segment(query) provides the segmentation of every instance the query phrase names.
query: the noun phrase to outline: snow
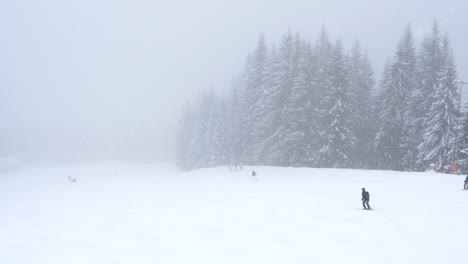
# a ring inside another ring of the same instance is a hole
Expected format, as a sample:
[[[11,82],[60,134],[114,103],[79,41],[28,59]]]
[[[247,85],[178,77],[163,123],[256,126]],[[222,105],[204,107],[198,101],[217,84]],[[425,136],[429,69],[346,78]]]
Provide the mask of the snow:
[[[357,263],[463,263],[466,258],[468,191],[462,191],[464,177],[434,173],[410,173],[383,171],[258,167],[244,167],[244,171],[230,171],[226,168],[203,169],[182,173],[168,164],[110,163],[100,163],[64,166],[23,167],[19,170],[0,175],[0,263],[12,264],[91,263],[133,263],[137,264],[150,263],[176,264],[199,263],[208,264]],[[364,211],[360,202],[362,186],[370,192],[372,211]],[[256,182],[250,175],[252,168],[258,173]],[[75,184],[69,181],[68,176],[76,178]]]

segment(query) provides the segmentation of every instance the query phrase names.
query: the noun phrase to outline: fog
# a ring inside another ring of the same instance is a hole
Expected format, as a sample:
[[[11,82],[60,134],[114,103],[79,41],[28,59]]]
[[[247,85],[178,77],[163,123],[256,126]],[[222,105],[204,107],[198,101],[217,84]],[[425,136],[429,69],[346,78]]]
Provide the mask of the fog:
[[[409,23],[418,41],[430,30],[433,19],[437,18],[443,31],[448,31],[461,79],[468,80],[468,64],[467,3],[463,1],[392,0],[318,1],[311,0],[267,1],[238,0],[229,2],[212,0],[182,1],[119,0],[35,1],[14,0],[0,2],[0,157],[16,157],[28,162],[112,159],[152,161],[172,161],[174,157],[178,116],[182,106],[205,88],[222,94],[242,71],[247,54],[254,48],[259,33],[264,32],[269,42],[277,41],[289,28],[315,41],[323,24],[333,39],[340,38],[348,48],[358,39],[367,50],[378,80],[385,62],[393,54],[405,26]]]

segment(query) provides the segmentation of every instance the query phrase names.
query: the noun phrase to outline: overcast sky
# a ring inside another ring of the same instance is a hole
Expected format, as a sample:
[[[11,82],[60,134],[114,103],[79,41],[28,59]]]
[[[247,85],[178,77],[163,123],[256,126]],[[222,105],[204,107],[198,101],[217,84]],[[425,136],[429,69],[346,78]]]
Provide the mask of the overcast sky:
[[[418,40],[429,31],[434,18],[438,18],[442,30],[449,32],[461,79],[468,79],[468,4],[463,0],[432,1],[428,0],[290,0],[286,1],[250,0],[221,1],[209,0],[178,1],[136,0],[78,0],[74,1],[30,0],[2,0],[0,4],[0,156],[18,156],[24,160],[68,158],[116,158],[137,160],[168,161],[174,156],[176,122],[181,106],[201,90],[211,88],[222,93],[242,70],[247,55],[255,46],[258,34],[264,32],[269,42],[276,41],[289,28],[314,41],[324,24],[332,38],[340,38],[348,48],[358,39],[367,50],[379,80],[385,59],[392,55],[406,24],[410,23]]]

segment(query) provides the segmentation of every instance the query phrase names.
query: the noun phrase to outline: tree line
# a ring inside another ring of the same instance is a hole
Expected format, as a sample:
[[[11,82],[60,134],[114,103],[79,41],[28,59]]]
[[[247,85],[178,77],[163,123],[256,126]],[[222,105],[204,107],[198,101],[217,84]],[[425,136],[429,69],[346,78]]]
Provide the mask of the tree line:
[[[377,85],[366,51],[357,43],[347,52],[340,41],[332,42],[324,28],[315,44],[302,38],[300,34],[285,33],[278,45],[267,45],[264,35],[260,35],[255,49],[248,57],[240,84],[233,87],[228,96],[220,97],[210,91],[205,93],[196,101],[185,107],[181,116],[178,137],[178,166],[185,170],[197,168],[237,164],[308,167],[382,169],[417,171],[425,170],[432,162],[439,171],[448,171],[452,163],[457,162],[463,171],[468,165],[468,155],[464,153],[468,146],[468,119],[460,113],[457,73],[448,35],[440,32],[438,24],[435,20],[431,31],[426,35],[417,49],[410,27],[404,30],[394,55],[387,61],[381,80]]]

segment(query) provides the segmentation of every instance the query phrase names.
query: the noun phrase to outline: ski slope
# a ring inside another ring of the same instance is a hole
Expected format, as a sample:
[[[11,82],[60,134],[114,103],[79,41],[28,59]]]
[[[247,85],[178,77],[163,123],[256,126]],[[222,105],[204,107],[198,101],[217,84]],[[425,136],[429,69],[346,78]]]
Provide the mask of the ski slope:
[[[250,176],[252,167],[245,167],[243,171],[230,171],[226,168],[204,169],[181,173],[171,165],[118,163],[111,162],[66,166],[24,167],[17,171],[0,174],[0,264],[73,264],[78,263],[115,264],[120,263],[151,264],[234,264],[391,263],[466,263],[468,231],[468,191],[462,191],[463,177],[433,173],[414,173],[326,169],[256,167],[258,182]],[[362,186],[370,192],[372,211],[364,211],[360,202]],[[75,178],[76,182],[70,182],[68,176]]]

